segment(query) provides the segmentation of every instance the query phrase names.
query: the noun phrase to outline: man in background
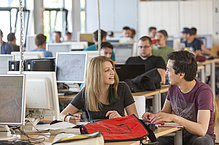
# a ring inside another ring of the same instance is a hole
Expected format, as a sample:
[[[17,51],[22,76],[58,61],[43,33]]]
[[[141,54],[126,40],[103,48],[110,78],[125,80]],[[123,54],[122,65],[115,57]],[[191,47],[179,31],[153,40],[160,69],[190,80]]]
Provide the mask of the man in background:
[[[44,52],[44,56],[45,58],[48,57],[52,57],[52,53],[48,51],[46,51],[46,41],[47,37],[43,34],[41,33],[37,35],[36,35],[35,39],[35,43],[37,47],[36,49],[30,50],[28,51],[30,52],[43,51]]]
[[[53,34],[53,39],[52,43],[61,43],[61,39],[60,41],[61,37],[61,32],[59,31],[54,31]]]
[[[152,51],[152,55],[159,56],[161,56],[164,60],[167,65],[168,58],[167,57],[167,56],[169,53],[174,52],[174,49],[168,46],[166,46],[166,42],[168,38],[168,33],[164,30],[159,30],[157,33],[158,44],[156,47],[155,45]]]
[[[123,36],[121,37],[126,37],[124,38],[129,37],[130,38],[132,34],[132,30],[129,28],[131,27],[125,26],[123,28],[122,34]]]
[[[72,33],[70,32],[66,32],[64,37],[64,41],[69,42],[67,41],[72,41]]]
[[[16,45],[16,38],[15,33],[9,33],[7,36],[8,43],[12,45],[13,46],[13,50],[11,51],[19,51],[19,46]]]
[[[1,50],[1,54],[11,54],[12,50],[13,50],[13,46],[10,44],[3,41],[3,33],[1,29],[0,31],[0,38]]]
[[[148,32],[148,36],[152,39],[150,40],[155,40],[155,37],[157,32],[157,28],[155,27],[149,27]]]

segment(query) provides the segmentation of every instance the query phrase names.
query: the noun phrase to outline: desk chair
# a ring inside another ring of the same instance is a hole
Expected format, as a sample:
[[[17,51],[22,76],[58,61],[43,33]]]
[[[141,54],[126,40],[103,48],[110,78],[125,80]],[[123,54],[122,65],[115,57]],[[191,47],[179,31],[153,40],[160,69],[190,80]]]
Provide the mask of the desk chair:
[[[214,128],[216,125],[217,121],[217,117],[218,109],[217,104],[215,100],[213,100],[214,108]]]

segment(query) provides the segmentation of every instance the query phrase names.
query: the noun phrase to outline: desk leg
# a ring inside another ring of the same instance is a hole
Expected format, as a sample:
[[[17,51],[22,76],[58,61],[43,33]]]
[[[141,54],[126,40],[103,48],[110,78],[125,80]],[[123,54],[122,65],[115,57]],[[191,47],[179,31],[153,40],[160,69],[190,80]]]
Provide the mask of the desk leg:
[[[201,82],[205,83],[205,69],[201,69],[201,74],[200,72],[201,77],[200,75],[201,79]]]
[[[214,97],[215,99],[215,62],[212,62],[211,65],[211,86]]]
[[[160,93],[153,96],[153,98],[152,103],[153,101],[153,113],[157,113],[157,112],[161,111],[161,94]]]
[[[176,132],[174,139],[174,145],[182,145],[182,130],[180,130]]]

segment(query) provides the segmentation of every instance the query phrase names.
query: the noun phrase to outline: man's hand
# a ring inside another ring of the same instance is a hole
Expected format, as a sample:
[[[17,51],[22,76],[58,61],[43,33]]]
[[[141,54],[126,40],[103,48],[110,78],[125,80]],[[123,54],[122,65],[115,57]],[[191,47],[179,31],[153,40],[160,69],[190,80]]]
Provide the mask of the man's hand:
[[[173,121],[173,117],[176,115],[167,113],[161,112],[159,112],[155,114],[150,117],[151,124],[152,123],[154,123],[155,124],[162,121],[168,122],[172,122]]]

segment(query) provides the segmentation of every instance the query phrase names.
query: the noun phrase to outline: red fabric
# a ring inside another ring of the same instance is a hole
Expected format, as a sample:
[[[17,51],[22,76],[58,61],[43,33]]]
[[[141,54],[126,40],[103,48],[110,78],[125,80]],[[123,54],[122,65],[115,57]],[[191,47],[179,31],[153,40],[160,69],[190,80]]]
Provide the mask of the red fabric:
[[[145,127],[142,122],[141,122],[133,115],[129,115],[129,116],[105,120],[94,123],[90,123],[82,127],[82,133],[83,131],[86,133],[92,133],[100,130],[103,137],[105,141],[118,141],[139,140],[145,138],[148,134],[148,133]]]

